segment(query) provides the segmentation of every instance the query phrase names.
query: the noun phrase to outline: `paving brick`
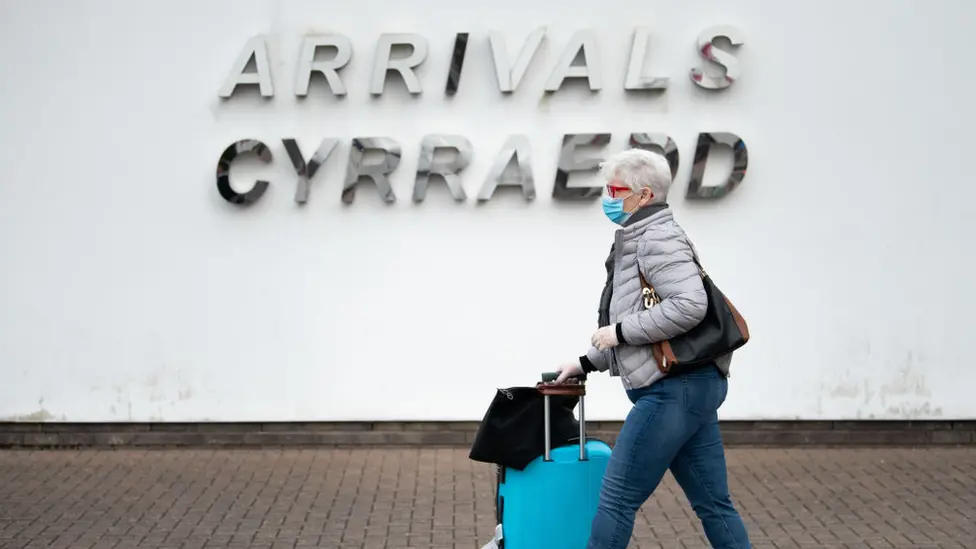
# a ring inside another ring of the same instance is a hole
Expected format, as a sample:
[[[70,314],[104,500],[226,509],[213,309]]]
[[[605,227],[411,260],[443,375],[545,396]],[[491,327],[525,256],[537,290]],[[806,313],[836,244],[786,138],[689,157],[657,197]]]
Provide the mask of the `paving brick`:
[[[24,432],[0,432],[0,446],[8,447],[15,446],[22,446],[24,442]]]
[[[95,436],[93,433],[79,432],[71,432],[69,433],[57,433],[58,444],[64,446],[92,446],[95,442]]]
[[[313,447],[280,449],[182,449],[0,450],[0,547],[141,548],[349,548],[448,547],[478,549],[490,538],[494,523],[494,467],[468,460],[465,448],[354,449]],[[757,548],[844,547],[976,548],[976,448],[943,446],[926,448],[798,449],[729,449],[730,489]],[[708,548],[699,523],[670,474],[639,513],[631,548]],[[444,436],[436,431],[400,431],[411,437]],[[331,434],[324,430],[308,439],[319,445]],[[283,432],[266,434],[285,438],[296,434]]]
[[[23,433],[23,444],[31,446],[55,446],[59,444],[59,435],[55,433]]]
[[[0,432],[11,433],[36,432],[40,431],[42,423],[34,422],[0,422]]]
[[[725,421],[721,422],[722,431],[745,431],[768,430],[780,431],[785,430],[814,431],[832,430],[836,427],[833,421],[817,421],[813,420],[805,421],[753,421],[741,420],[739,421]]]
[[[972,431],[953,429],[955,430],[932,432],[932,442],[939,444],[971,444],[975,442]]]
[[[943,421],[917,421],[907,420],[903,421],[893,420],[877,420],[875,421],[840,421],[832,422],[835,429],[844,430],[898,431],[913,430],[943,430],[951,428],[951,423]]]
[[[904,429],[900,430],[862,432],[851,432],[851,438],[855,444],[870,445],[923,445],[932,441],[932,431]]]
[[[199,446],[207,444],[212,435],[208,433],[192,432],[182,432],[177,436],[173,436],[173,433],[152,431],[148,432],[144,432],[125,434],[123,439],[118,440],[119,445],[150,446],[168,447],[173,446]],[[113,440],[109,434],[102,439]],[[236,435],[224,435],[229,439]],[[240,435],[235,436],[239,439]]]
[[[96,445],[101,446],[125,446],[131,444],[132,441],[135,440],[132,433],[118,432],[105,433],[99,432],[95,434]]]
[[[813,430],[809,431],[795,430],[766,429],[752,430],[726,430],[723,425],[722,434],[725,444],[732,445],[779,446],[791,446],[812,444],[821,445],[842,445],[851,443],[852,434],[844,431],[826,430]]]

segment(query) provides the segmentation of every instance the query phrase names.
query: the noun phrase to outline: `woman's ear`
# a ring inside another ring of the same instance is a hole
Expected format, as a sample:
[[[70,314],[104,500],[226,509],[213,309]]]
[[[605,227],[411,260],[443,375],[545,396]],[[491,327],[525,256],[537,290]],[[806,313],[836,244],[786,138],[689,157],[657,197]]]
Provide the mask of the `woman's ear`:
[[[645,187],[642,191],[641,201],[643,206],[644,205],[650,204],[654,197],[653,191],[649,187]]]

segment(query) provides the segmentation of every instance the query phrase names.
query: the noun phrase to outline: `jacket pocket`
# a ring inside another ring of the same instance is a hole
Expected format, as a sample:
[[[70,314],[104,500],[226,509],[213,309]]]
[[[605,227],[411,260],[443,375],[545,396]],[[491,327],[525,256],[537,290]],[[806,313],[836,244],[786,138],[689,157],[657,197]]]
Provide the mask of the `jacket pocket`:
[[[632,387],[637,388],[643,386],[657,371],[651,351],[651,347],[646,345],[638,346],[626,346],[618,348],[616,356],[620,376],[624,376]]]

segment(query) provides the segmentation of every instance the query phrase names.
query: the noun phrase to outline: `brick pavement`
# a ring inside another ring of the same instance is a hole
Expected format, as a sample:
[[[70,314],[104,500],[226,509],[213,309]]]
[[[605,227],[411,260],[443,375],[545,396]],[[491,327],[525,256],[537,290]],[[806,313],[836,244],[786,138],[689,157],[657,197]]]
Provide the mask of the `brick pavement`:
[[[493,525],[493,472],[490,466],[468,461],[465,449],[124,450],[0,451],[0,548],[33,547],[90,548],[158,547],[179,548],[239,547],[272,548],[391,548],[414,547],[477,548],[490,538]],[[976,448],[902,449],[730,449],[731,488],[757,548],[836,547],[976,548]],[[658,492],[642,509],[631,548],[708,548],[697,522],[670,475]]]

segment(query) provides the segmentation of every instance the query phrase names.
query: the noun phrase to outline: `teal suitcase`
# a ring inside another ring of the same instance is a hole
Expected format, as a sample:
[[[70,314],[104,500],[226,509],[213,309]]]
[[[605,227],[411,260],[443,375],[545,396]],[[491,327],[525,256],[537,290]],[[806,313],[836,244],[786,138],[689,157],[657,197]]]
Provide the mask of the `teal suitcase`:
[[[612,448],[603,441],[586,437],[584,396],[579,396],[580,443],[550,449],[549,398],[547,394],[544,399],[545,413],[545,454],[535,459],[523,470],[499,466],[497,487],[496,508],[501,540],[497,543],[499,549],[586,549],[592,521],[595,515],[604,474],[611,455]]]

